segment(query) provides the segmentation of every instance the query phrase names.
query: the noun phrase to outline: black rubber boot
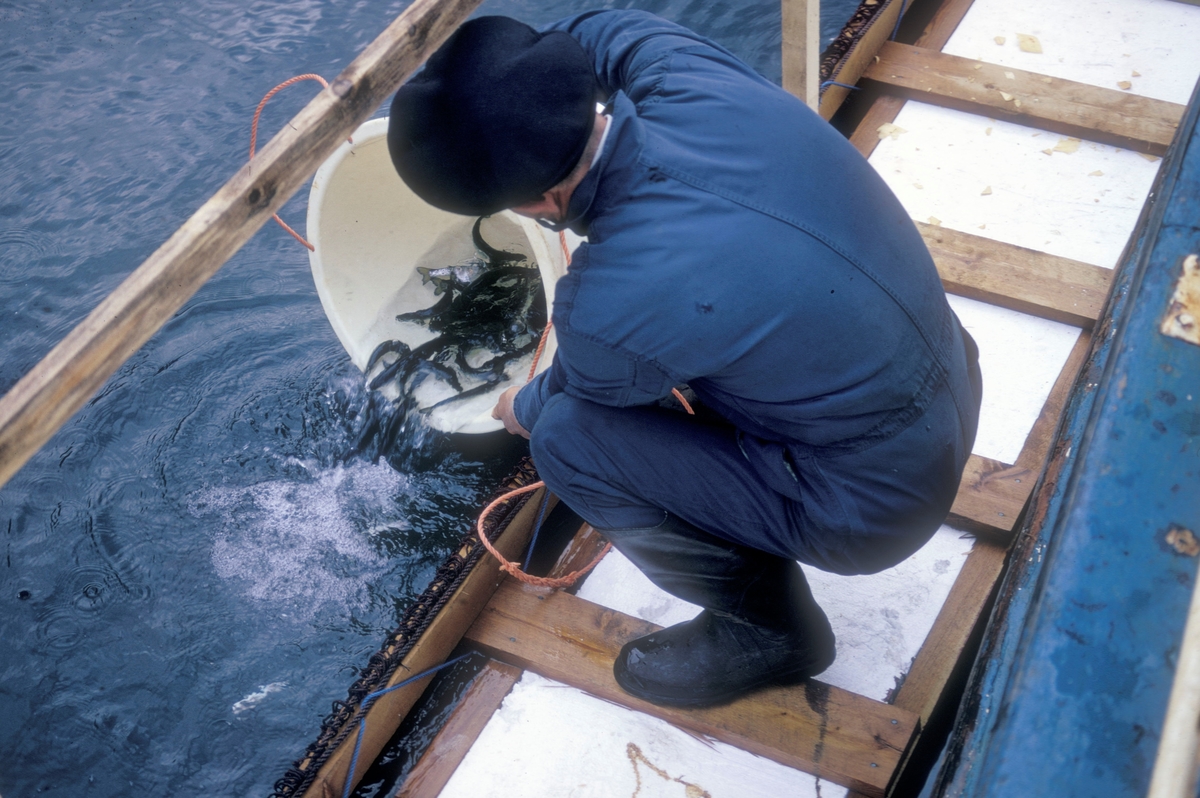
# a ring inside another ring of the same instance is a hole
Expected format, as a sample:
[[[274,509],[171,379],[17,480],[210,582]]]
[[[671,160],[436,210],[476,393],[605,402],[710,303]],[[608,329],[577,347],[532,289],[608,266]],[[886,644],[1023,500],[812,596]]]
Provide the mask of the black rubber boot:
[[[720,539],[670,514],[661,526],[630,530],[601,530],[659,588],[706,609],[694,619],[634,640],[624,645],[614,664],[614,677],[624,691],[658,705],[703,706],[725,702],[761,686],[797,683],[826,669],[834,661],[834,635],[824,612],[817,606],[798,563]]]

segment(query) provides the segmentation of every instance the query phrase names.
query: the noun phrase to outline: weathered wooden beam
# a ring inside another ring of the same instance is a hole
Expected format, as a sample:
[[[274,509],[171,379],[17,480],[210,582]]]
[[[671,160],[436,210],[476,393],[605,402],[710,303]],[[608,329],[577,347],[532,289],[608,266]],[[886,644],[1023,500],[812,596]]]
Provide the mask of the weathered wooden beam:
[[[391,795],[395,798],[437,798],[481,732],[523,673],[521,669],[490,659],[475,677],[457,705],[422,756],[410,771],[401,787]]]
[[[1165,154],[1184,111],[1183,105],[955,56],[928,49],[888,42],[879,51],[880,60],[869,65],[862,80],[878,82],[905,97],[1077,137],[1156,155]]]
[[[869,63],[873,61],[879,49],[897,28],[898,19],[905,8],[912,4],[908,0],[881,0],[883,6],[869,22],[865,30],[861,31],[851,48],[835,66],[829,78],[837,83],[831,84],[821,93],[819,111],[823,118],[830,120],[847,98],[851,90],[845,86],[855,86]]]
[[[957,701],[955,696],[946,696],[953,673],[972,652],[966,650],[969,640],[979,626],[987,622],[984,612],[1004,571],[1007,558],[1007,547],[983,540],[977,540],[912,665],[891,700],[896,706],[916,713],[920,719],[922,735],[938,705],[947,700]],[[918,736],[911,749],[910,756],[900,761],[900,770],[892,785],[894,796],[897,782],[901,781],[903,772],[924,741]],[[846,798],[864,798],[861,793],[851,791]]]
[[[907,100],[897,96],[885,95],[876,97],[848,140],[857,149],[864,158],[869,158],[881,139],[879,129],[885,125],[894,121]]]
[[[964,471],[958,492],[947,521],[952,526],[973,532],[983,537],[1007,545],[1011,540],[1015,525],[1027,502],[1038,475],[1036,471],[1020,466],[1009,465],[975,455],[971,455]]]
[[[864,157],[869,157],[879,142],[878,129],[883,125],[894,121],[905,101],[900,97],[885,95],[876,98],[850,137],[850,141]],[[975,0],[944,0],[915,44],[919,47],[940,51],[945,46]]]
[[[95,392],[116,369],[141,346],[297,191],[334,149],[390,95],[428,57],[479,4],[480,0],[415,0],[388,28],[236,174],[0,400],[0,485],[4,484]]]
[[[918,714],[923,725],[927,723],[943,694],[953,671],[958,664],[968,640],[978,623],[984,620],[983,611],[1002,572],[1007,554],[1007,547],[985,540],[977,540],[912,665],[893,699],[896,705]]]
[[[496,560],[485,553],[426,629],[388,682],[388,687],[444,662],[460,641],[465,631],[476,619],[505,577]],[[428,685],[430,677],[382,696],[373,703],[365,715],[366,726],[356,771],[350,781],[355,784],[375,760],[394,734],[400,722]],[[330,795],[342,796],[354,752],[356,733],[356,726],[325,762],[304,794],[304,798],[323,798]],[[506,559],[518,558],[529,542],[544,488],[532,494],[493,544]]]
[[[502,701],[525,671],[492,659],[485,667],[487,684],[477,689],[474,683],[395,794],[397,798],[436,798]],[[585,567],[600,553],[608,541],[589,525],[584,524],[568,544],[549,573],[550,577],[560,577]],[[485,677],[481,672],[476,682]]]
[[[816,112],[820,101],[820,0],[782,0],[782,87],[803,101]]]
[[[946,291],[1036,316],[1090,329],[1101,312],[1109,291],[1112,270],[920,222],[916,222],[936,265]]]
[[[1072,389],[1090,350],[1092,341],[1092,333],[1086,330],[1080,333],[1033,426],[1027,436],[1015,465],[1030,469],[1039,476],[1047,464],[1058,424]]]
[[[664,719],[670,723],[877,797],[884,794],[892,774],[918,728],[916,714],[812,680],[792,688],[770,688],[722,706],[687,710],[653,705],[622,692],[612,676],[612,665],[622,644],[659,627],[564,593],[534,592],[509,582],[503,585],[465,637],[488,654],[607,700]]]
[[[936,11],[927,24],[922,34],[915,42],[916,46],[928,48],[940,51],[947,43],[973,4],[975,0],[942,0]]]

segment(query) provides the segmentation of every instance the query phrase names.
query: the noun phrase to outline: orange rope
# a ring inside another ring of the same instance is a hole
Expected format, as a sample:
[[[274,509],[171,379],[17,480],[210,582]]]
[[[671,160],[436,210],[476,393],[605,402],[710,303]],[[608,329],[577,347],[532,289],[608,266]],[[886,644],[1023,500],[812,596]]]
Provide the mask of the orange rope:
[[[318,74],[307,73],[293,77],[271,89],[262,99],[256,109],[253,117],[249,153],[251,161],[255,155],[258,124],[261,113],[269,99],[281,90],[298,82],[311,79],[320,82],[324,88],[328,88],[328,82]],[[309,250],[314,251],[315,247],[306,240],[282,220],[278,214],[273,214],[274,220]]]
[[[520,565],[503,557],[490,542],[484,532],[484,522],[495,507],[513,497],[544,487],[544,482],[540,481],[514,490],[492,501],[481,513],[477,526],[478,537],[487,551],[498,560],[501,569],[523,583],[539,587],[558,588],[571,586],[582,576],[594,568],[613,547],[610,541],[606,545],[592,561],[582,568],[560,577],[555,578],[534,576],[521,570]]]

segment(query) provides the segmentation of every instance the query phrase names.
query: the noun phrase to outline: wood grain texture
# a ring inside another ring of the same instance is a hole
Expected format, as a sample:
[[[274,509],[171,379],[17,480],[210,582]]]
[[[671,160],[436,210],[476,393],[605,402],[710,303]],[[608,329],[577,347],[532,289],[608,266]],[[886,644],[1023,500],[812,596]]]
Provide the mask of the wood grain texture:
[[[902,97],[884,95],[875,99],[871,106],[850,137],[851,142],[863,156],[869,158],[879,141],[878,128],[884,124],[893,122],[906,101]],[[946,0],[939,7],[916,43],[918,47],[939,51],[944,47],[975,0]]]
[[[820,0],[782,0],[782,87],[816,111],[819,103],[820,65]]]
[[[553,577],[562,576],[584,568],[596,558],[608,543],[607,539],[590,525],[585,523],[566,546],[549,575]],[[568,589],[575,593],[591,573],[585,574],[574,586]]]
[[[485,553],[424,632],[388,682],[389,687],[445,661],[505,578],[496,559]],[[382,696],[372,704],[366,715],[366,728],[356,771],[351,781],[355,785],[391,739],[400,723],[429,683],[428,678]],[[321,768],[303,798],[342,796],[355,746],[355,732],[352,731]],[[498,551],[507,559],[515,559],[524,551],[532,535],[532,529],[544,488],[533,494],[494,543]]]
[[[902,97],[885,95],[877,98],[872,104],[848,140],[859,152],[865,158],[869,158],[880,141],[879,128],[894,121],[906,101]]]
[[[1111,285],[1112,270],[920,222],[915,222],[936,264],[945,291],[1043,318],[1090,329],[1102,311]]]
[[[985,538],[1007,545],[1011,540],[1017,522],[1028,500],[1039,473],[1028,468],[1006,464],[971,454],[964,471],[958,492],[947,521],[951,526],[973,532]]]
[[[799,687],[767,689],[720,707],[685,710],[653,705],[624,693],[612,678],[612,665],[621,646],[629,640],[650,633],[659,627],[564,593],[549,594],[527,590],[511,582],[503,585],[465,637],[490,655],[623,706],[664,719],[670,723],[875,796],[883,796],[893,772],[917,730],[916,714],[811,680]]]
[[[916,42],[916,46],[940,51],[947,43],[973,4],[975,0],[943,0]]]
[[[1184,106],[1137,95],[946,54],[934,50],[888,42],[880,49],[880,61],[871,63],[863,74],[863,81],[874,81],[905,97],[1076,137],[1156,155],[1164,155],[1184,112]]]
[[[112,373],[165,323],[201,287],[316,170],[335,148],[389,96],[477,6],[480,0],[416,0],[388,28],[236,174],[0,400],[0,486],[4,483],[87,401]]]
[[[494,713],[522,675],[522,670],[507,664],[492,660],[484,665],[425,752],[409,773],[402,786],[391,795],[395,798],[437,798]]]
[[[1072,389],[1091,348],[1092,334],[1085,330],[1078,337],[1029,434],[1016,461],[1017,466],[1028,468],[1039,476],[1046,465],[1060,419]]]
[[[894,703],[900,707],[916,713],[924,725],[943,696],[948,680],[963,654],[963,650],[976,625],[984,620],[983,611],[1004,569],[1008,548],[986,540],[977,540],[955,582],[914,662],[894,698]]]
[[[907,0],[884,0],[884,5],[871,20],[867,28],[861,32],[858,39],[833,70],[830,78],[838,83],[849,85],[856,85],[867,67],[875,58],[879,50],[896,28],[898,18],[907,4]],[[844,86],[830,85],[821,94],[819,112],[824,119],[831,119],[852,91]]]
[[[426,751],[395,794],[399,798],[436,798],[504,698],[524,673],[522,669],[493,660],[485,667],[489,672],[487,685],[477,690],[473,684],[443,728],[437,734]],[[559,577],[579,569],[592,561],[606,545],[606,539],[585,523],[568,544],[549,573],[550,577]]]

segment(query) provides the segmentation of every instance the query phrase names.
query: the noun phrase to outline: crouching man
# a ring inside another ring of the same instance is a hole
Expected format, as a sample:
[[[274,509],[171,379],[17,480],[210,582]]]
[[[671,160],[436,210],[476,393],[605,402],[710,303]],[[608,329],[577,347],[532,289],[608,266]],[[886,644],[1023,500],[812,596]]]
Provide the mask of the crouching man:
[[[835,658],[834,636],[796,561],[839,574],[868,574],[893,566],[921,547],[945,519],[973,443],[981,394],[976,348],[949,308],[929,253],[901,205],[850,144],[808,108],[711,41],[646,12],[604,10],[571,17],[540,32],[507,17],[481,17],[464,24],[395,97],[387,139],[398,173],[420,197],[450,212],[483,216],[506,208],[588,237],[556,288],[553,317],[559,348],[552,366],[528,384],[505,392],[494,412],[510,432],[530,437],[533,459],[546,484],[664,590],[704,608],[695,619],[627,643],[615,663],[615,677],[625,691],[655,703],[694,706],[723,702],[762,685],[794,683],[824,670]],[[693,417],[659,405],[676,385],[693,390],[704,410]]]

